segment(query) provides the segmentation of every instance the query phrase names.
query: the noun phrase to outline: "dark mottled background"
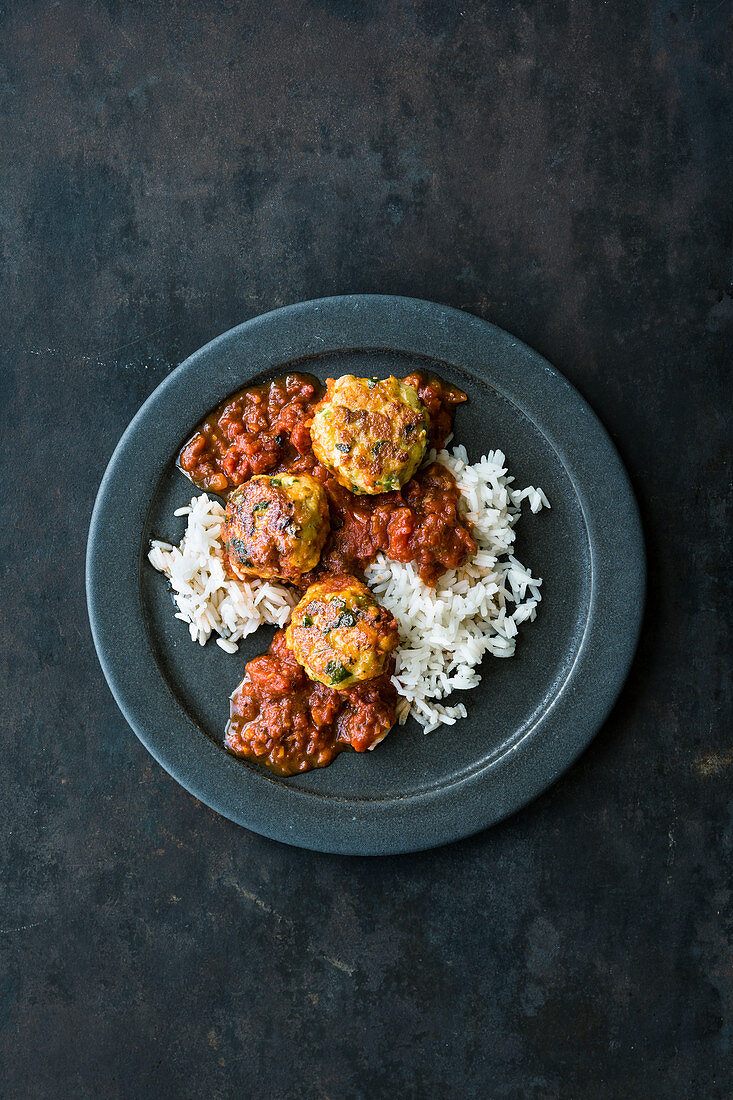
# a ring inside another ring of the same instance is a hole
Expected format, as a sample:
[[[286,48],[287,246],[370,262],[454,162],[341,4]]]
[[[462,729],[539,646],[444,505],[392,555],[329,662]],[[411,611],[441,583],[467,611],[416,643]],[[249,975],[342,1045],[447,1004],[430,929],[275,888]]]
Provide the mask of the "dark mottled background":
[[[731,1096],[731,693],[727,665],[732,567],[726,541],[731,333],[729,14],[727,3],[552,0],[516,2],[121,3],[117,1],[0,2],[0,354],[2,358],[2,641],[0,1094],[11,1097],[315,1097],[718,1097]],[[283,303],[347,291],[396,292],[450,303],[496,322],[546,354],[594,404],[627,462],[644,514],[650,562],[649,606],[639,656],[621,701],[589,752],[547,795],[503,826],[452,847],[407,858],[352,859],[310,854],[250,835],[198,804],[153,763],[118,713],[96,662],[84,609],[84,540],[97,485],[119,435],[144,399],[187,353],[235,323]]]

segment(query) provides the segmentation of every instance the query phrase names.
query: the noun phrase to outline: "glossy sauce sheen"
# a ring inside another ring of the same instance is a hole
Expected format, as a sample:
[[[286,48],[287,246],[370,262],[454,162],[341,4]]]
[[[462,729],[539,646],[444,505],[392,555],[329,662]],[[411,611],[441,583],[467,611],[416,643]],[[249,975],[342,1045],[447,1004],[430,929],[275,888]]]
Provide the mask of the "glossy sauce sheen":
[[[311,447],[310,424],[323,388],[317,380],[304,374],[289,374],[267,384],[242,390],[213,412],[181,450],[178,465],[197,487],[224,496],[256,474],[276,472],[311,475],[323,483],[328,499],[332,530],[317,567],[300,580],[301,589],[327,574],[360,574],[381,550],[395,561],[415,563],[422,580],[432,585],[446,569],[458,567],[477,547],[458,511],[459,490],[451,473],[437,462],[423,468],[400,490],[373,496],[353,495],[316,458]],[[284,631],[278,631],[268,652],[247,663],[244,679],[232,697],[225,744],[234,754],[251,759],[284,776],[328,765],[345,747],[363,751],[378,743],[394,723],[397,695],[390,679],[394,661],[383,675],[340,692],[310,680],[287,647]],[[414,374],[403,380],[415,388],[430,417],[429,446],[440,450],[452,428],[455,406],[466,400],[465,393],[436,379]]]

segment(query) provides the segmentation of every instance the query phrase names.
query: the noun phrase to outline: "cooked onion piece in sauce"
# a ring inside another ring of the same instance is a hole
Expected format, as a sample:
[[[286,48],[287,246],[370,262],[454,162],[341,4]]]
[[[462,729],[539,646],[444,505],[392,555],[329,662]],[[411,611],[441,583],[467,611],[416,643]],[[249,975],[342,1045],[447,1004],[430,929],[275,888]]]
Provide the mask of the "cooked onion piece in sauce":
[[[315,407],[311,431],[313,451],[322,464],[328,468],[342,485],[355,494],[379,494],[401,488],[413,475],[423,459],[427,445],[428,419],[426,410],[413,387],[391,376],[384,380],[346,375],[336,380],[328,379],[326,396]]]
[[[367,586],[351,576],[328,577],[311,586],[293,612],[286,634],[289,647],[310,678],[339,691],[381,675],[392,652],[400,640],[395,618],[377,603]]]
[[[295,475],[281,474],[277,476],[257,475],[231,493],[227,502],[223,535],[228,566],[235,576],[241,579],[257,576],[268,579],[275,578],[298,583],[302,575],[317,565],[329,531],[329,512],[326,494],[320,482],[308,474]]]

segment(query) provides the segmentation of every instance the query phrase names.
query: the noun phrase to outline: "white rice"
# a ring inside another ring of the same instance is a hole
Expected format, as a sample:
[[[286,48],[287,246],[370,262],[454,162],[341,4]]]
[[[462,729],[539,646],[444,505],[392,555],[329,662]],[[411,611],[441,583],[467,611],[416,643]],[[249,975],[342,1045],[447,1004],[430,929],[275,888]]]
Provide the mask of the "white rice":
[[[411,714],[428,734],[442,724],[451,725],[468,714],[463,703],[450,707],[440,702],[454,691],[475,688],[482,678],[477,670],[485,654],[506,658],[514,655],[519,625],[535,619],[542,581],[512,555],[516,524],[525,500],[534,514],[550,504],[541,488],[514,489],[502,451],[491,451],[471,466],[463,446],[427,456],[444,464],[453,474],[463,495],[459,506],[470,521],[479,547],[473,558],[459,569],[446,572],[432,589],[421,581],[414,565],[394,562],[380,554],[366,572],[367,582],[381,603],[392,612],[400,627],[401,642],[396,652],[396,670],[393,681],[400,695],[397,718],[402,725]],[[152,565],[169,578],[178,610],[176,617],[187,623],[191,639],[202,645],[216,632],[218,645],[228,653],[237,653],[238,642],[264,623],[285,626],[298,597],[288,587],[257,579],[248,582],[228,580],[225,571],[221,536],[224,508],[204,493],[174,514],[188,517],[186,533],[178,547],[154,539],[148,556]]]
[[[381,554],[366,572],[368,584],[381,603],[392,612],[400,627],[401,643],[396,652],[396,671],[393,681],[401,697],[398,714],[401,725],[411,714],[428,733],[445,723],[451,725],[468,714],[463,703],[451,707],[438,702],[455,691],[475,688],[482,679],[477,669],[486,652],[503,659],[514,655],[519,625],[535,619],[542,582],[511,553],[522,502],[527,500],[533,513],[550,504],[542,490],[531,486],[522,490],[512,489],[514,479],[508,475],[503,452],[491,451],[477,463],[469,466],[465,447],[459,446],[434,456],[452,472],[463,495],[459,506],[470,521],[479,547],[473,558],[457,570],[447,571],[432,588],[421,581],[414,565],[393,562]]]
[[[213,632],[217,634],[217,644],[228,653],[237,653],[238,641],[255,631],[262,624],[286,625],[297,600],[296,594],[285,586],[254,578],[250,582],[228,579],[225,570],[221,533],[225,512],[221,504],[204,494],[192,498],[189,505],[176,511],[175,516],[188,516],[186,532],[178,546],[158,540],[152,540],[148,558],[154,568],[168,576],[178,610],[175,617],[186,623],[192,640],[204,645]]]

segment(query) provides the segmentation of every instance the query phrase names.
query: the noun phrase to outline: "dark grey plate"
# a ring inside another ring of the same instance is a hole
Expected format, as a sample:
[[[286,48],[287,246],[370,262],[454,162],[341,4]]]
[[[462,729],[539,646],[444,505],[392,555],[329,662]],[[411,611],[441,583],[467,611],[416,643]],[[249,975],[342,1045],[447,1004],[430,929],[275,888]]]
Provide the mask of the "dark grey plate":
[[[380,854],[425,849],[471,834],[507,816],[549,786],[587,746],[609,712],[630,666],[642,617],[645,571],[643,545],[637,509],[624,468],[604,429],[578,392],[540,356],[498,328],[457,310],[422,301],[388,296],[346,296],[302,303],[258,317],[220,336],[186,360],[148,399],[122,437],[101,483],[88,541],[87,590],[91,626],[102,667],[122,712],[148,750],[185,788],[220,813],[261,834],[296,845],[337,853]],[[424,736],[415,722],[394,730],[374,754],[342,754],[331,767],[284,781],[227,754],[221,746],[230,693],[241,677],[245,661],[268,646],[272,631],[262,629],[230,657],[212,642],[202,648],[190,643],[186,626],[176,619],[165,581],[145,561],[150,537],[179,540],[186,524],[172,513],[191,498],[192,486],[175,470],[175,455],[198,421],[228,394],[246,384],[296,369],[324,378],[349,373],[365,376],[403,375],[417,368],[429,369],[466,390],[470,402],[457,412],[456,435],[474,461],[489,448],[502,448],[518,484],[542,485],[553,507],[533,517],[527,510],[518,528],[517,554],[545,583],[537,620],[522,630],[514,660],[485,659],[480,687],[462,695],[470,716],[456,726]]]

